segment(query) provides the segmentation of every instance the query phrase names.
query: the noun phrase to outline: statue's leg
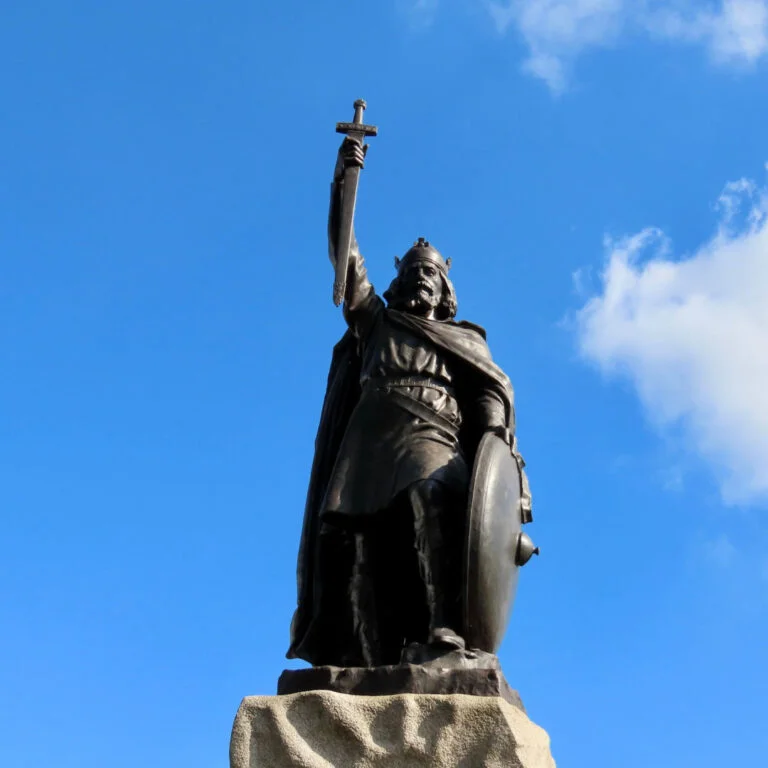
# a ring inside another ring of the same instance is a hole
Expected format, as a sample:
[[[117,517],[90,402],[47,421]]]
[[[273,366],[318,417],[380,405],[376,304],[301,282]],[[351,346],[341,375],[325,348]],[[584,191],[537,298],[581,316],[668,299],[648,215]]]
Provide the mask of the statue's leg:
[[[355,632],[359,640],[363,658],[366,666],[375,666],[381,663],[380,656],[380,644],[378,628],[377,601],[373,581],[373,562],[369,532],[357,531],[354,535],[355,556],[352,579],[350,586],[350,598]]]
[[[313,664],[326,664],[338,666],[359,666],[365,664],[355,626],[356,621],[349,596],[353,591],[353,583],[355,575],[355,552],[354,533],[339,521],[324,520],[321,525],[316,550],[318,578],[314,586],[315,598],[315,615],[312,636],[305,641]]]
[[[455,629],[460,623],[457,615],[458,595],[458,583],[455,577],[458,563],[451,563],[451,546],[454,532],[452,527],[454,512],[449,489],[439,481],[427,479],[412,484],[407,491],[413,515],[415,539],[420,575],[424,585],[429,615],[428,644],[463,650],[465,643]]]

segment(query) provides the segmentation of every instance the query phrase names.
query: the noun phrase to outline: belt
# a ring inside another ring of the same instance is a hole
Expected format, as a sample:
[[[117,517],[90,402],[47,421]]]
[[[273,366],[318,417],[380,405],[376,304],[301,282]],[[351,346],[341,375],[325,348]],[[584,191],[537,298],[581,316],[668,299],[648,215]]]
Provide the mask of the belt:
[[[431,384],[419,383],[414,383],[418,377],[410,377],[406,379],[391,379],[383,377],[366,379],[365,384],[372,384],[371,388],[390,401],[417,417],[438,425],[452,434],[456,435],[461,424],[461,416],[455,421],[444,416],[426,404],[419,401],[398,390],[397,387],[404,386],[428,386],[452,396],[448,387],[441,387],[432,380],[425,377],[424,381]],[[392,386],[385,395],[381,390]]]
[[[398,387],[420,387],[432,389],[439,391],[455,399],[455,391],[453,387],[447,384],[426,376],[390,377],[383,377],[371,377],[362,383],[365,385],[368,384],[377,388]]]

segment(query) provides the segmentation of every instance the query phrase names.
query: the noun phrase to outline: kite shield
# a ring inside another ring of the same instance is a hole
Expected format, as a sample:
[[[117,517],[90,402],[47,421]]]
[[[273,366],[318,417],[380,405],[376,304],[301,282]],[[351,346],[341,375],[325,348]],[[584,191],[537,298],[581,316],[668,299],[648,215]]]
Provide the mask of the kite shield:
[[[483,435],[476,455],[469,495],[468,522],[465,555],[465,576],[463,593],[464,635],[468,647],[495,653],[501,644],[512,610],[517,586],[519,568],[517,564],[522,532],[521,500],[522,486],[521,471],[507,444],[499,437],[490,432]]]

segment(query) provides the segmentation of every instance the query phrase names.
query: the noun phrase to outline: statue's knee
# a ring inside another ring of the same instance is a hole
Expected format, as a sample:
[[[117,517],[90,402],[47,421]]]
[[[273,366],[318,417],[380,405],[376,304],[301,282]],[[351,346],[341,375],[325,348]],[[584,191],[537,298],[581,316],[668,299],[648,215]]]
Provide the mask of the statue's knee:
[[[411,494],[416,495],[422,498],[429,499],[436,498],[442,495],[443,489],[443,485],[440,481],[428,478],[414,482],[411,488]]]

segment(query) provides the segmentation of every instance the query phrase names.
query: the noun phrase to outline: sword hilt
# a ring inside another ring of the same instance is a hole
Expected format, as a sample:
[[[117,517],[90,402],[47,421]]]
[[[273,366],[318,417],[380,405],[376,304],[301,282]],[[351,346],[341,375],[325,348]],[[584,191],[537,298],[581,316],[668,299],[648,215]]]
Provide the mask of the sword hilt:
[[[354,102],[355,112],[353,122],[339,122],[336,126],[336,132],[350,136],[355,139],[360,140],[365,136],[376,136],[378,130],[376,126],[363,124],[363,113],[367,106],[365,100],[359,99]]]

